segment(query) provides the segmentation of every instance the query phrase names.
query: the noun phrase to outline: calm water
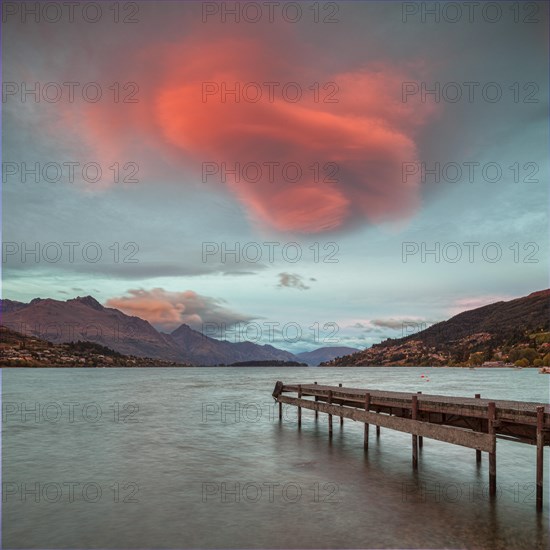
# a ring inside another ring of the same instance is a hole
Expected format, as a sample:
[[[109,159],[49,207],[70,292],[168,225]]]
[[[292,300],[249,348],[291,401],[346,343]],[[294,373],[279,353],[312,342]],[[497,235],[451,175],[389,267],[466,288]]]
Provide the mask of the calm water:
[[[342,430],[335,418],[333,442],[328,441],[325,414],[316,423],[312,411],[305,411],[302,431],[296,430],[295,411],[288,407],[282,425],[275,418],[271,393],[276,380],[325,383],[382,389],[471,396],[478,392],[487,397],[548,402],[550,377],[540,375],[534,370],[484,370],[389,368],[340,369],[288,368],[197,369],[3,370],[2,474],[3,478],[2,528],[4,548],[404,548],[535,549],[548,547],[548,471],[545,471],[545,515],[537,516],[534,502],[535,448],[501,440],[497,446],[497,479],[500,497],[493,504],[488,501],[487,455],[478,469],[473,450],[425,439],[417,473],[412,472],[410,436],[383,429],[378,441],[372,428],[368,459],[362,447],[362,424],[347,420]]]

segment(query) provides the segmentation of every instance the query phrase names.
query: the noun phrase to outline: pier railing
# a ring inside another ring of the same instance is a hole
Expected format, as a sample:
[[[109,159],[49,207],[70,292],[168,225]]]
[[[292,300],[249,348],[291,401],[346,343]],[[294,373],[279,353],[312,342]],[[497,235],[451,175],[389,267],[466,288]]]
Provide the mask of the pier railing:
[[[477,394],[473,398],[373,390],[314,384],[287,384],[277,381],[272,397],[279,403],[279,419],[282,419],[282,405],[286,404],[298,407],[298,428],[302,422],[302,409],[315,410],[315,419],[321,413],[327,414],[329,437],[333,432],[333,416],[339,417],[341,427],[345,418],[364,423],[364,449],[368,452],[369,434],[369,425],[376,425],[376,433],[379,438],[381,427],[407,433],[412,435],[412,465],[415,470],[418,466],[418,448],[423,446],[423,437],[476,449],[476,461],[481,463],[481,452],[488,452],[489,466],[489,495],[496,497],[496,439],[505,439],[536,446],[536,509],[541,512],[543,505],[543,468],[544,446],[550,444],[550,404],[486,399]]]

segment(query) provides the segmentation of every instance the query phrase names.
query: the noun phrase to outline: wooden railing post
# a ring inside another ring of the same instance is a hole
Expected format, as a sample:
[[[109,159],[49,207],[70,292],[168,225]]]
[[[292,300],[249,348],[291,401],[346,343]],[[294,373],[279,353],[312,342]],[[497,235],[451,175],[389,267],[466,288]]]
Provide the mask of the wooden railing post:
[[[493,450],[489,452],[489,494],[491,498],[496,498],[496,434],[495,425],[496,415],[496,407],[495,402],[488,402],[488,411],[487,415],[488,419],[488,433],[493,436]]]
[[[365,422],[364,429],[364,451],[368,451],[369,428],[369,426],[368,422]],[[370,406],[370,393],[366,393],[365,398],[365,411],[369,412]]]
[[[423,437],[421,436],[419,436],[418,439],[419,448],[423,448]],[[417,394],[420,395],[423,393],[420,391],[418,391]]]
[[[344,420],[343,416],[340,416],[340,426],[343,427],[344,421]],[[342,387],[342,383],[339,383],[339,387]],[[343,407],[343,404],[341,404],[341,407]]]
[[[282,421],[282,402],[279,402],[279,421]]]
[[[332,437],[333,431],[333,421],[332,414],[328,414],[328,419],[329,437]],[[332,392],[330,389],[328,392],[328,405],[332,404]]]
[[[413,469],[417,470],[418,466],[418,436],[414,434],[412,436],[412,459]],[[411,414],[413,420],[417,420],[418,406],[418,399],[417,395],[412,395],[412,399]]]
[[[315,410],[315,419],[318,420],[319,413],[318,410]],[[318,402],[318,396],[315,396],[315,402]],[[317,381],[315,381],[314,384],[317,385]]]
[[[544,434],[543,430],[544,414],[544,406],[539,406],[537,409],[537,421],[536,444],[537,448],[536,467],[536,506],[537,512],[542,512],[543,506],[543,479],[544,461],[543,463],[544,455]]]
[[[476,450],[476,464],[481,464],[482,458],[482,454],[480,450]],[[476,399],[478,399],[482,396],[478,393],[474,395]]]
[[[298,406],[298,428],[301,428],[302,420],[302,407],[300,406]],[[298,387],[298,398],[301,399],[302,397],[302,387],[300,384]]]

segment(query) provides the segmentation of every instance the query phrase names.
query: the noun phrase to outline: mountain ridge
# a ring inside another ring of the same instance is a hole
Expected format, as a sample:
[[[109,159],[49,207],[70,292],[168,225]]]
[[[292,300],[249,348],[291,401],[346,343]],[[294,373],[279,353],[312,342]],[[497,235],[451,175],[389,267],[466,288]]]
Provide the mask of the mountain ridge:
[[[229,364],[240,361],[299,361],[293,354],[269,345],[261,345],[250,342],[242,342],[232,343],[211,338],[183,324],[169,334],[157,330],[147,321],[135,316],[129,316],[117,309],[105,307],[91,296],[78,297],[64,301],[47,298],[36,298],[27,303],[19,302],[5,299],[0,301],[3,325],[22,334],[34,336],[57,344],[81,341],[93,342],[126,355],[201,365]]]
[[[397,339],[388,339],[365,350],[330,361],[324,362],[323,366],[415,365],[450,365],[463,366],[488,362],[520,361],[525,358],[531,366],[537,359],[543,362],[550,349],[550,288],[532,293],[526,296],[507,301],[501,301],[462,312],[445,321],[440,322],[416,333]],[[527,352],[527,347],[533,351]]]

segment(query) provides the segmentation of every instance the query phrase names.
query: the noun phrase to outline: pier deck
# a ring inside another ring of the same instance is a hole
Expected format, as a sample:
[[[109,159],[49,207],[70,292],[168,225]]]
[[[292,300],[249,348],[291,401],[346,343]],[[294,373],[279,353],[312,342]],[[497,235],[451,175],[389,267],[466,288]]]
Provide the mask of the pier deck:
[[[328,414],[328,433],[332,437],[333,425],[332,416],[339,416],[341,426],[345,418],[365,423],[364,448],[368,451],[369,425],[373,424],[379,437],[381,427],[412,434],[412,459],[413,469],[418,467],[418,447],[423,445],[424,437],[476,449],[476,461],[481,463],[481,452],[487,452],[489,457],[489,494],[494,497],[496,493],[496,439],[504,439],[537,446],[536,473],[537,493],[536,502],[538,511],[542,511],[543,469],[544,446],[550,444],[550,404],[481,398],[479,393],[474,397],[461,397],[363,389],[313,384],[288,384],[278,381],[272,395],[279,404],[279,418],[282,419],[282,403],[298,407],[298,426],[301,427],[302,408],[313,410],[317,420],[319,412]]]

